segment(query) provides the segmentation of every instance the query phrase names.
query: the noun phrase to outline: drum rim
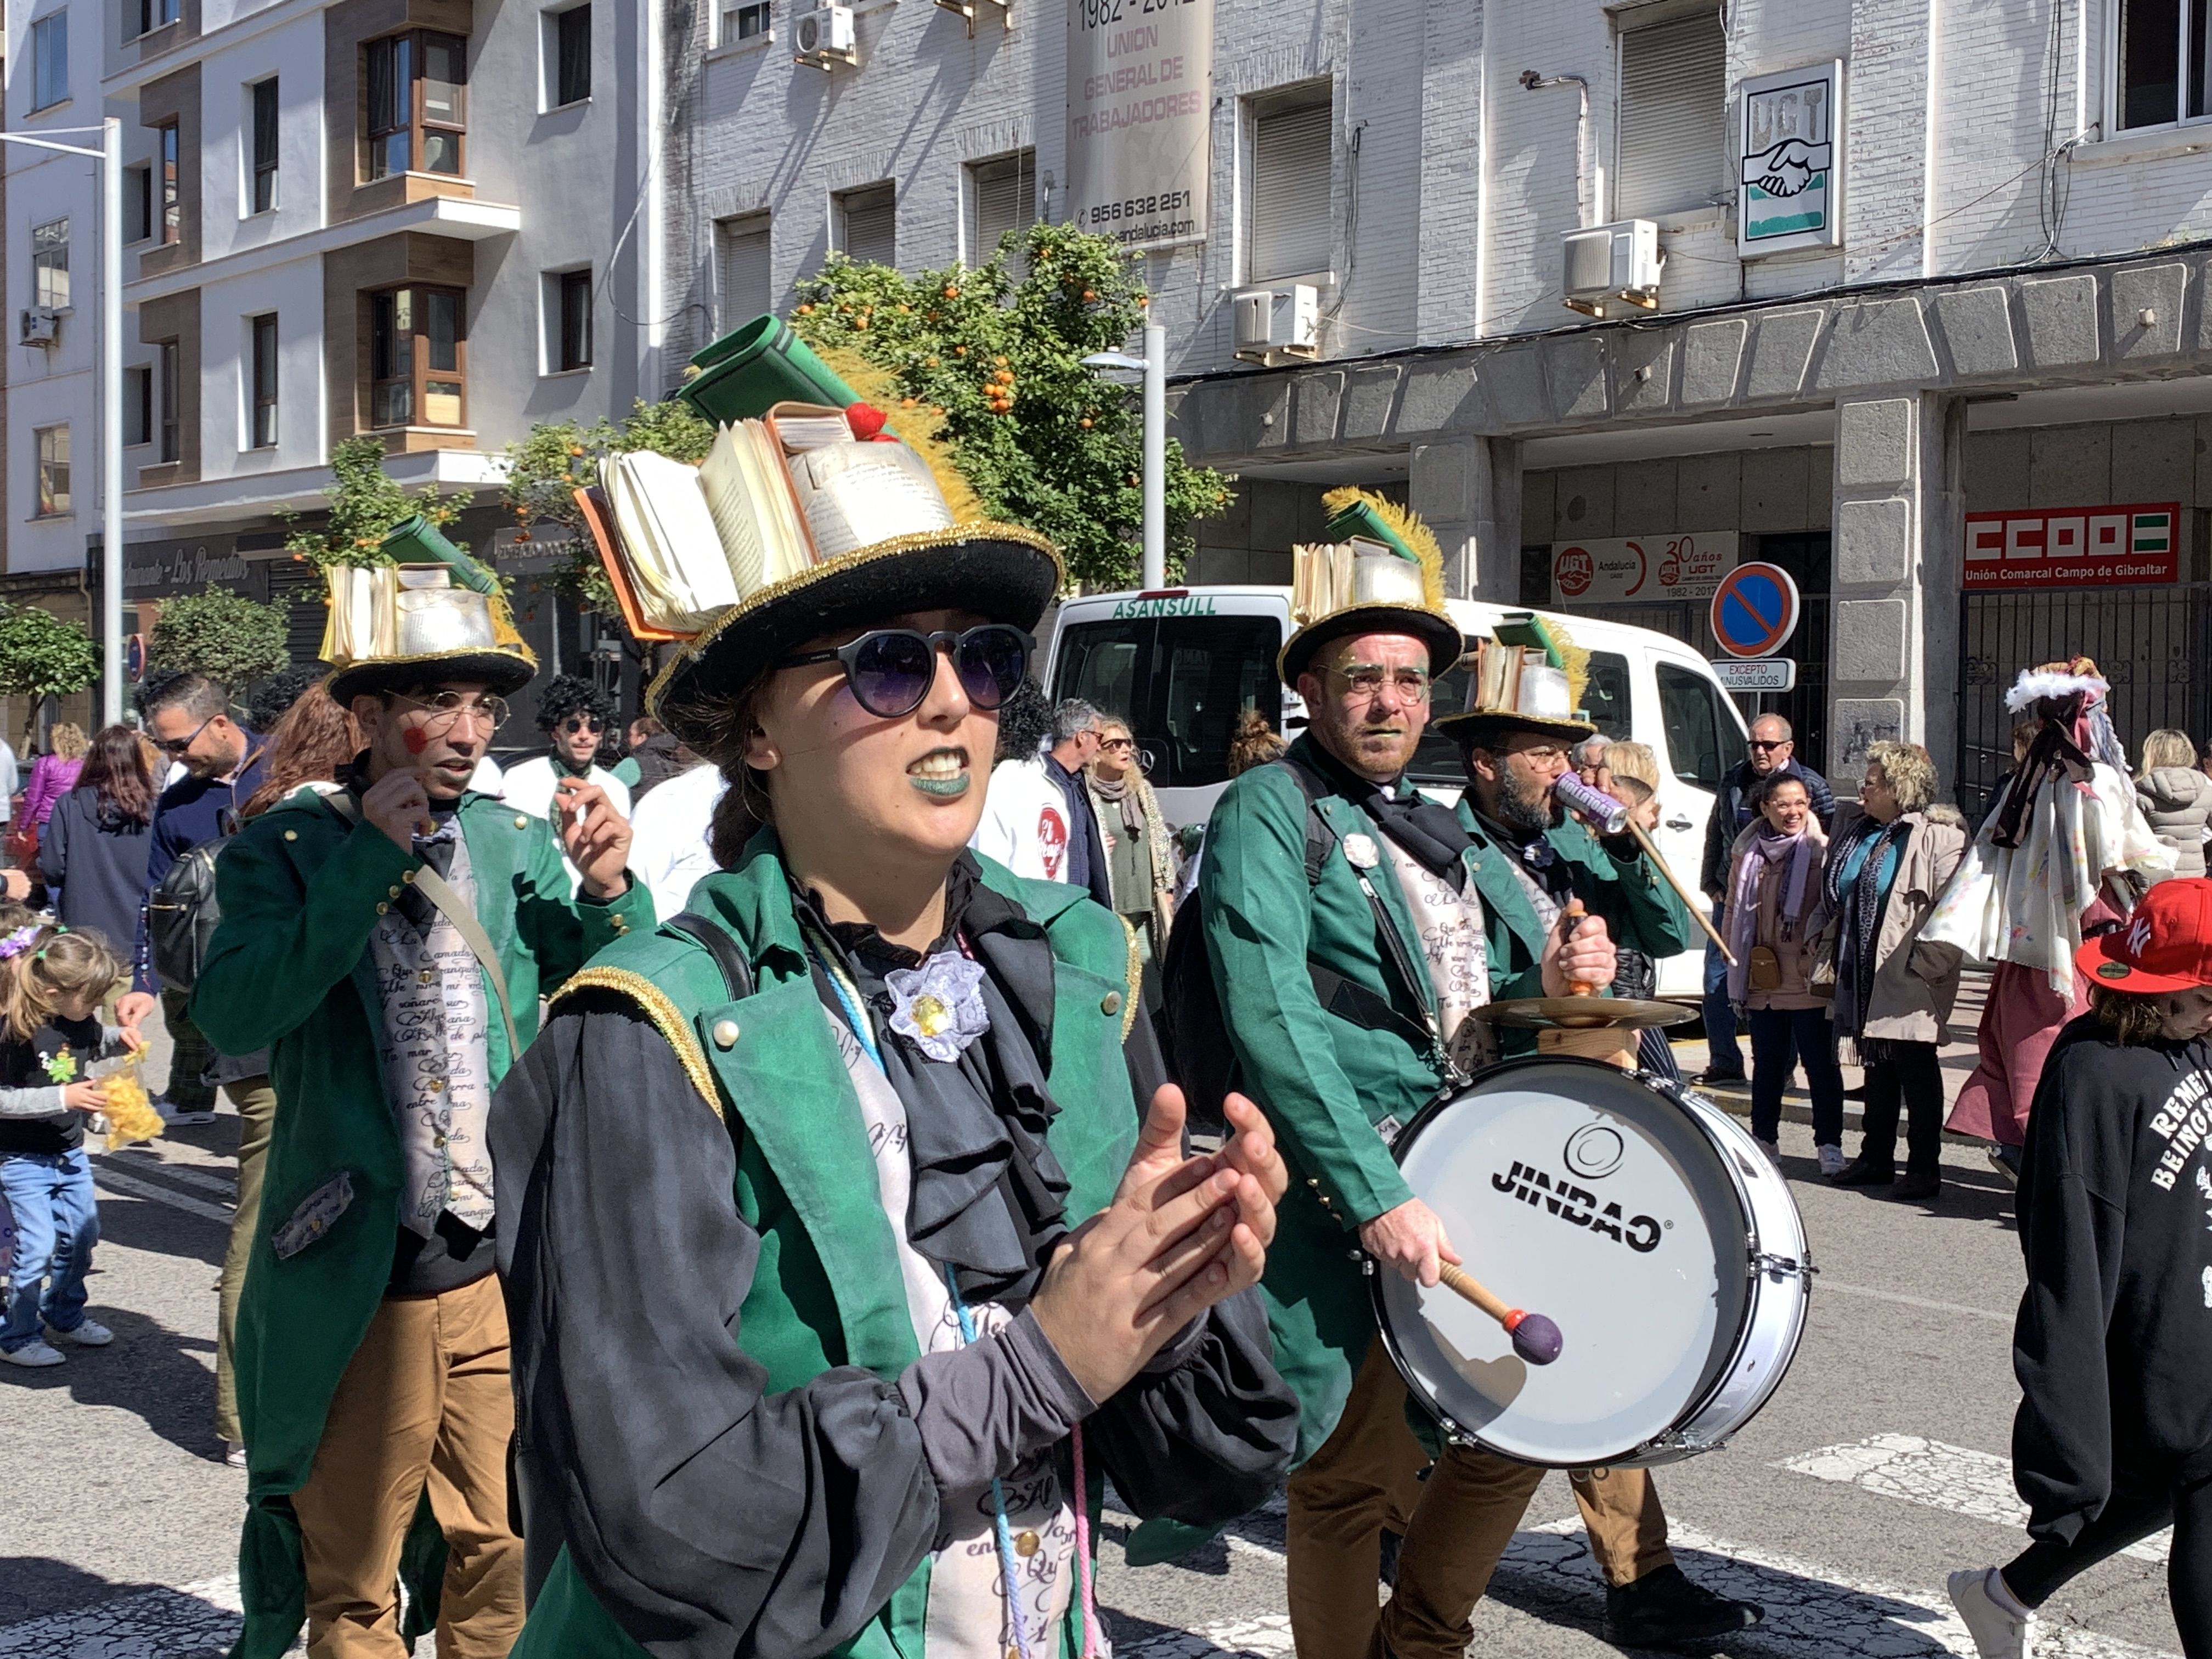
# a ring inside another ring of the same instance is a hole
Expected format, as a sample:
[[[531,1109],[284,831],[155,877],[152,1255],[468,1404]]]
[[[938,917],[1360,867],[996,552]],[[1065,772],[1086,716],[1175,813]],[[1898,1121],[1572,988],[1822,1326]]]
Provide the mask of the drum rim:
[[[1711,1407],[1739,1366],[1752,1333],[1757,1294],[1745,1297],[1744,1310],[1723,1362],[1711,1382],[1660,1432],[1606,1462],[1554,1461],[1502,1451],[1450,1414],[1419,1383],[1388,1318],[1382,1267],[1363,1251],[1360,1255],[1380,1341],[1409,1395],[1437,1422],[1449,1440],[1455,1440],[1529,1467],[1570,1471],[1588,1468],[1629,1467],[1666,1448],[1664,1442]],[[1702,1137],[1704,1127],[1675,1096],[1691,1091],[1683,1081],[1574,1054],[1519,1055],[1484,1068],[1459,1085],[1439,1090],[1395,1138],[1390,1146],[1394,1163],[1402,1167],[1405,1151],[1443,1107],[1468,1094],[1476,1085],[1517,1070],[1567,1065],[1644,1083],[1686,1113]],[[1747,1267],[1754,1247],[1750,1226],[1755,1217],[1747,1184],[1733,1160],[1715,1148],[1746,1222],[1743,1246]],[[1780,1387],[1778,1382],[1730,1431],[1731,1435],[1762,1411]],[[1809,1322],[1801,1319],[1788,1357],[1777,1370],[1786,1373]]]

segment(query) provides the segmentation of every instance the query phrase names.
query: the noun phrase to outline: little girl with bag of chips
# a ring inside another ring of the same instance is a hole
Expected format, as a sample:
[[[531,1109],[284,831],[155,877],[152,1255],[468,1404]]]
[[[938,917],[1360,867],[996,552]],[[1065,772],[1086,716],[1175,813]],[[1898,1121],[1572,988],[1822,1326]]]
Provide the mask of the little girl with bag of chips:
[[[8,1308],[0,1326],[0,1360],[29,1368],[58,1365],[65,1359],[55,1344],[98,1347],[112,1340],[110,1330],[87,1316],[85,1281],[98,1231],[98,1215],[89,1163],[82,1145],[87,1120],[106,1104],[104,1086],[86,1076],[94,1061],[142,1048],[144,1041],[135,1026],[106,1027],[96,1018],[100,1004],[124,970],[100,934],[32,922],[0,936],[0,1190],[13,1214],[15,1235],[8,1262]]]

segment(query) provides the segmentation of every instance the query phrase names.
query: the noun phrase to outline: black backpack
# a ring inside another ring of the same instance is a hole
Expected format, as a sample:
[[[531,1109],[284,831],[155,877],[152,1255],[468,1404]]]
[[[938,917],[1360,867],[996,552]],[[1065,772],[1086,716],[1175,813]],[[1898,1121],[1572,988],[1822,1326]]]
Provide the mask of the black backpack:
[[[1199,1133],[1226,1133],[1223,1101],[1237,1082],[1237,1065],[1210,965],[1200,893],[1194,890],[1175,920],[1162,969],[1162,1005],[1157,1026],[1170,1073],[1184,1091],[1189,1127]],[[1309,960],[1307,969],[1317,997],[1327,1010],[1368,1028],[1393,1030],[1425,1050],[1431,1042],[1427,1032],[1371,989]],[[1317,884],[1337,837],[1314,804],[1330,791],[1328,781],[1313,769],[1287,756],[1268,763],[1285,769],[1297,781],[1306,802],[1303,860],[1309,889]],[[1378,908],[1377,924],[1395,948],[1397,935]]]
[[[151,965],[165,988],[188,992],[197,981],[221,917],[216,895],[216,864],[232,836],[225,835],[198,843],[180,854],[152,891],[147,902],[147,927]]]

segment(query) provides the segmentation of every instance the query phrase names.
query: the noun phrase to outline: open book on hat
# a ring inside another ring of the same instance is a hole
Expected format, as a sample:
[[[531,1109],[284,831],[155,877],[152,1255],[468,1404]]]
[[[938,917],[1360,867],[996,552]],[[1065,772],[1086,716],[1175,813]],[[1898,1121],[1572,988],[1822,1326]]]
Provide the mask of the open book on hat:
[[[1329,542],[1294,546],[1291,619],[1295,628],[1278,659],[1283,683],[1292,686],[1321,647],[1352,634],[1410,634],[1429,644],[1433,673],[1447,673],[1462,653],[1462,636],[1444,606],[1442,550],[1432,531],[1412,511],[1375,493],[1347,486],[1323,495]]]
[[[884,431],[882,414],[864,404],[844,409],[783,402],[761,417],[723,423],[704,462],[696,466],[645,451],[611,454],[602,462],[598,489],[579,491],[579,500],[630,631],[642,640],[695,637],[731,606],[825,562],[901,536],[947,530],[954,518],[926,460]]]
[[[1574,642],[1559,620],[1525,611],[1501,616],[1489,637],[1477,641],[1469,666],[1464,708],[1436,717],[1432,722],[1440,732],[1463,735],[1478,727],[1525,731],[1562,737],[1592,735],[1595,729],[1581,706],[1587,684],[1589,652]]]
[[[408,682],[421,683],[424,669],[435,669],[439,678],[479,681],[503,694],[517,689],[534,676],[537,662],[517,629],[495,575],[416,518],[395,527],[383,543],[386,550],[422,556],[410,562],[373,566],[332,566],[325,571],[330,608],[319,656],[335,669],[325,686],[342,702],[359,693],[394,689]]]

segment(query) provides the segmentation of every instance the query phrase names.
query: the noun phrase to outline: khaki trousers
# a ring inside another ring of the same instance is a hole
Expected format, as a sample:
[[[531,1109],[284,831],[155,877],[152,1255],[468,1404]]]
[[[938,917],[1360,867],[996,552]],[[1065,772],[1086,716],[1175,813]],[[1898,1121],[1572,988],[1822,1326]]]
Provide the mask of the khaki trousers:
[[[218,1433],[227,1443],[242,1442],[236,1399],[234,1354],[236,1316],[252,1248],[257,1231],[263,1167],[272,1132],[276,1103],[273,1085],[265,1075],[240,1079],[223,1086],[240,1117],[236,1206],[219,1282],[219,1316],[216,1364],[216,1416]]]
[[[1471,1447],[1451,1446],[1432,1463],[1406,1421],[1407,1391],[1379,1340],[1368,1352],[1335,1431],[1288,1484],[1288,1600],[1298,1659],[1462,1659],[1472,1636],[1471,1614],[1546,1471]],[[1571,1476],[1595,1556],[1610,1584],[1626,1584],[1671,1561],[1663,1515],[1647,1472],[1626,1469]],[[1392,1598],[1377,1610],[1381,1532],[1386,1526],[1403,1538]]]
[[[514,1425],[507,1325],[498,1279],[491,1275],[440,1296],[384,1300],[337,1386],[307,1483],[293,1497],[303,1538],[309,1659],[403,1659],[397,1580],[403,1541],[424,1492],[449,1545],[436,1637],[440,1659],[504,1659],[524,1624],[521,1540],[509,1529],[506,1455]]]

